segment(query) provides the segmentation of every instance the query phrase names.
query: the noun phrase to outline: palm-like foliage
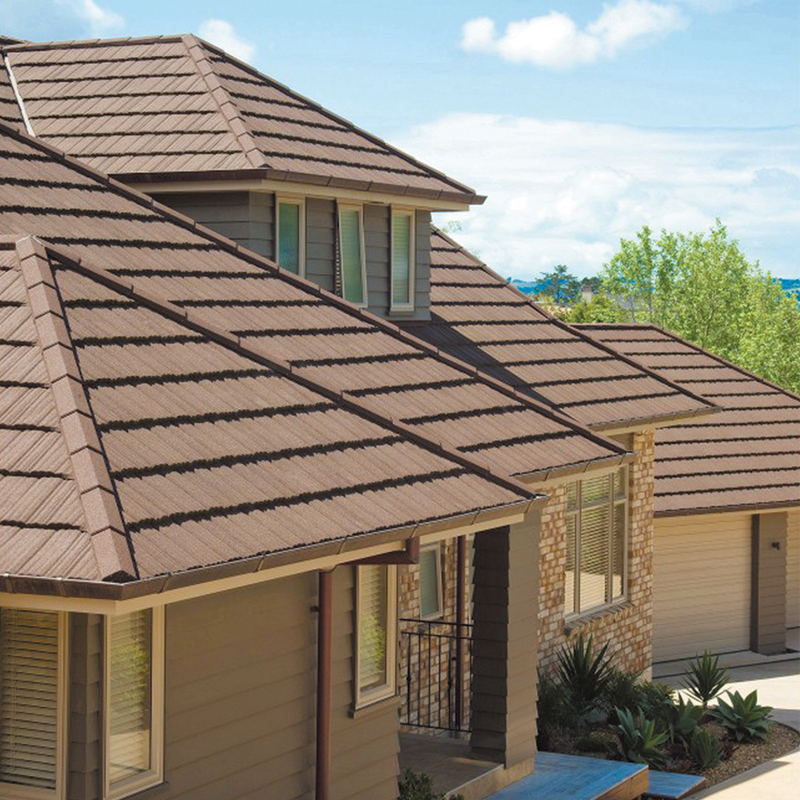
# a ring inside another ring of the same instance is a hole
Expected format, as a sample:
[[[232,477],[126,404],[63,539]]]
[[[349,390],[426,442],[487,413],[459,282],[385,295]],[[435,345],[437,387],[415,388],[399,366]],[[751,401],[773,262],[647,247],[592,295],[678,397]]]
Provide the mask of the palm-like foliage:
[[[613,726],[616,730],[623,756],[630,762],[646,764],[652,768],[659,768],[664,766],[666,762],[665,756],[658,748],[666,742],[669,735],[665,732],[658,732],[654,721],[645,719],[641,711],[635,715],[625,709],[616,708],[616,714],[620,725]]]
[[[721,698],[718,702],[718,706],[712,713],[714,717],[722,726],[726,728],[730,736],[740,742],[747,743],[765,741],[769,727],[772,723],[767,717],[773,708],[758,705],[757,696],[757,691],[753,690],[745,699],[739,692],[727,692],[730,704]]]
[[[611,679],[612,671],[611,659],[605,655],[609,644],[604,645],[595,657],[592,646],[592,636],[585,643],[582,633],[572,647],[566,647],[559,652],[556,673],[565,698],[575,713],[583,714],[590,710],[604,693]]]
[[[707,651],[690,663],[688,672],[683,682],[683,686],[688,690],[689,694],[701,703],[704,711],[707,707],[709,702],[720,694],[729,681],[728,670],[723,666],[719,666],[719,656],[713,656]]]

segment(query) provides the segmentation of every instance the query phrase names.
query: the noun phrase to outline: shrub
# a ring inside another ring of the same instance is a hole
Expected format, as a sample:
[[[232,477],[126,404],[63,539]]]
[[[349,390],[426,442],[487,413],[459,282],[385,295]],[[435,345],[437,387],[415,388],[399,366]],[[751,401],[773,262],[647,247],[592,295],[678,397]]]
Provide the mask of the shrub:
[[[559,652],[556,673],[566,700],[575,714],[583,715],[597,705],[599,699],[607,689],[612,669],[610,658],[605,655],[609,644],[604,645],[597,655],[593,654],[591,636],[585,644],[582,633],[572,647],[566,646]]]
[[[616,713],[619,720],[619,725],[613,726],[616,730],[623,756],[630,762],[646,764],[652,768],[659,768],[664,766],[666,762],[665,756],[658,748],[666,742],[669,735],[665,732],[657,732],[655,721],[645,719],[640,710],[636,715],[625,709],[616,708]]]
[[[668,727],[670,739],[673,743],[679,740],[688,744],[697,730],[704,711],[702,706],[694,704],[690,701],[685,701],[681,696],[677,705],[672,706]]]
[[[757,698],[757,691],[753,690],[745,699],[739,692],[728,692],[729,703],[722,699],[718,699],[718,707],[711,712],[713,716],[727,731],[729,736],[739,742],[748,743],[765,741],[769,728],[772,722],[766,718],[773,708],[758,705]]]
[[[407,767],[403,772],[399,782],[399,793],[398,800],[445,800],[445,794],[441,793],[434,793],[433,788],[432,780],[430,776],[424,773],[417,773]],[[451,796],[450,800],[464,800],[463,795],[460,794]]]
[[[595,733],[590,733],[578,738],[575,742],[575,749],[584,753],[594,753],[604,755],[614,755],[618,751],[614,741],[599,734]]]
[[[719,741],[707,731],[701,728],[696,728],[691,736],[688,747],[688,753],[692,763],[699,771],[704,772],[717,766],[720,762],[722,758],[722,748]]]
[[[638,682],[641,672],[630,673],[613,665],[609,672],[609,678],[601,699],[601,703],[609,712],[617,707],[632,710],[640,706],[640,694]]]
[[[719,656],[712,657],[708,651],[697,657],[689,664],[689,670],[683,681],[683,685],[692,697],[701,702],[704,711],[707,707],[709,702],[720,694],[729,681],[728,670],[723,666],[719,666]]]
[[[637,683],[638,707],[646,718],[654,720],[662,729],[667,729],[674,705],[673,690],[668,684],[646,681]]]

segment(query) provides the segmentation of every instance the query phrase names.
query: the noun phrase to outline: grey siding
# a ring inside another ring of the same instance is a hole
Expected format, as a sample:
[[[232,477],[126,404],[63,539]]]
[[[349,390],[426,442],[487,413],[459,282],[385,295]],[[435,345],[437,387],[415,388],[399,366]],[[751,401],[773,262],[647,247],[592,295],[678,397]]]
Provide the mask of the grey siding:
[[[272,800],[309,798],[313,795],[314,756],[316,619],[312,609],[317,591],[314,573],[175,604],[167,608],[165,774],[170,789],[159,797],[211,800],[264,797],[266,791]]]
[[[431,215],[429,211],[416,211],[416,237],[417,241],[416,254],[416,279],[415,312],[410,318],[424,320],[430,319],[430,266],[431,262],[430,239]]]
[[[527,764],[527,771],[532,769],[536,746],[536,686],[538,553],[539,523],[540,515],[533,511],[522,524],[478,533],[474,539],[473,610],[472,722],[471,747],[477,757],[501,762],[507,768]]]
[[[753,515],[752,540],[751,630],[751,649],[762,654],[775,654],[784,652],[786,648],[786,597],[787,513]]]
[[[183,193],[156,195],[155,199],[238,243],[268,258],[274,258],[274,195],[266,192],[211,192]]]
[[[354,567],[344,566],[335,569],[333,585],[332,682],[332,713],[331,800],[394,800],[397,795],[398,758],[399,744],[398,701],[394,699],[377,703],[352,715],[354,699],[354,656],[355,650]]]
[[[335,291],[335,219],[336,209],[334,200],[307,198],[306,203],[306,278],[331,292]]]
[[[102,749],[103,729],[102,720],[103,640],[103,621],[101,615],[69,614],[69,686],[67,800],[99,800],[102,796]]]
[[[391,293],[390,274],[390,210],[388,206],[364,205],[364,227],[366,258],[368,299],[368,309],[378,315],[387,317],[390,306]]]

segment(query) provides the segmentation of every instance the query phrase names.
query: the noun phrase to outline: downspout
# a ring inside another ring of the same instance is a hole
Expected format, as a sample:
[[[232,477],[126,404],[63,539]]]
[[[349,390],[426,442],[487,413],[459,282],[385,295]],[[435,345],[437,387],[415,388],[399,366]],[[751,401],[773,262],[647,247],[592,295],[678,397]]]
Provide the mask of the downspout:
[[[329,800],[330,794],[331,734],[331,683],[332,621],[332,570],[320,570],[318,585],[318,620],[316,734],[316,781],[315,800]]]
[[[463,713],[464,661],[464,629],[466,613],[465,572],[466,574],[467,536],[460,536],[457,540],[456,591],[456,607],[457,643],[455,673],[456,686],[455,701],[455,723],[458,730],[462,729]]]

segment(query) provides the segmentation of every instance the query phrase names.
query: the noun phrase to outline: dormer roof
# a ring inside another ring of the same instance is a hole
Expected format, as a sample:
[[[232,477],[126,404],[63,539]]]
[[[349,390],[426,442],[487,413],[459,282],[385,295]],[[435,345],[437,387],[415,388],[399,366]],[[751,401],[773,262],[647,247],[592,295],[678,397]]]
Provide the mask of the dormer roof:
[[[103,41],[7,44],[2,47],[29,122],[29,132],[103,172],[131,181],[159,181],[256,178],[465,204],[484,202],[472,189],[427,166],[201,39],[191,35]],[[2,88],[0,114],[6,106],[8,93]]]

